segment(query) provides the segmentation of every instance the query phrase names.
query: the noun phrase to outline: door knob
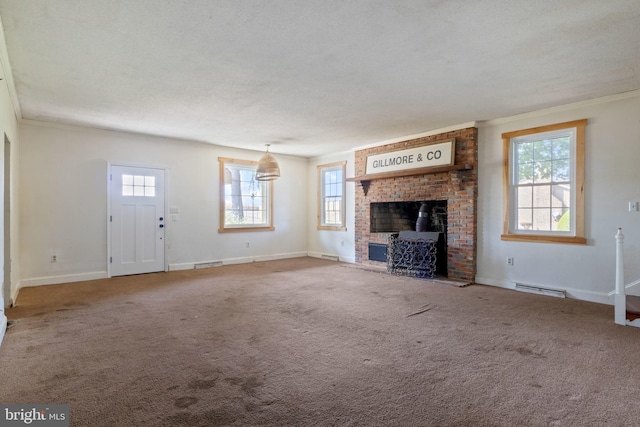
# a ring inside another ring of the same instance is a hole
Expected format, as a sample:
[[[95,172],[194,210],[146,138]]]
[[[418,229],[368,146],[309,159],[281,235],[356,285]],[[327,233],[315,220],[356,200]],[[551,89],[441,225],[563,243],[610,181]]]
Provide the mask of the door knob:
[[[160,224],[159,227],[162,228],[165,226],[162,224]]]
[[[159,221],[163,221],[163,217],[161,217],[160,216]]]

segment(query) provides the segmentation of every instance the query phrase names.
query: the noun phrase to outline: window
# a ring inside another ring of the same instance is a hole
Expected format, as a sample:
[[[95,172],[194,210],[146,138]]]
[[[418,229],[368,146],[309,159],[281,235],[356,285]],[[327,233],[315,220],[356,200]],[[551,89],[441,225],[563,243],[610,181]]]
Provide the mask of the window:
[[[506,240],[585,244],[584,229],[584,151],[586,119],[506,133],[502,134],[505,160],[505,228],[501,239]]]
[[[256,181],[255,176],[258,162],[226,158],[220,157],[220,223],[219,232],[244,231],[259,231],[274,230],[272,206],[273,181]]]
[[[318,229],[331,230],[346,230],[345,221],[345,205],[344,201],[345,187],[345,173],[346,161],[317,166],[319,187],[318,196]]]
[[[134,175],[122,174],[122,196],[129,196],[155,197],[155,176],[150,176]]]

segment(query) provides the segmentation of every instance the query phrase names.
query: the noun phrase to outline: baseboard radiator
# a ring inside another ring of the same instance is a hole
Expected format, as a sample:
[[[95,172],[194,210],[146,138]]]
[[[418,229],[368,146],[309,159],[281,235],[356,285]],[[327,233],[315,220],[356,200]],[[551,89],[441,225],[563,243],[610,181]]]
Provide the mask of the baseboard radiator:
[[[562,298],[566,298],[566,291],[564,290],[553,289],[536,286],[519,283],[516,282],[515,289],[519,291],[538,294],[543,295],[552,296]]]
[[[223,265],[222,261],[214,261],[212,262],[207,262],[194,264],[194,269],[198,269],[215,267],[219,267]]]

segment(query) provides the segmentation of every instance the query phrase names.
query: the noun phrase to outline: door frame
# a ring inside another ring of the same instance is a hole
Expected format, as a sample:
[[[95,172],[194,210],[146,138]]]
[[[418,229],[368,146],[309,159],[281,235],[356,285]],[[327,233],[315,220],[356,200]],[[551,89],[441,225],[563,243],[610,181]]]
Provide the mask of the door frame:
[[[12,225],[12,219],[11,217],[13,208],[12,203],[12,194],[11,190],[12,184],[11,151],[11,142],[6,134],[4,134],[4,145],[3,150],[4,154],[3,163],[3,211],[4,215],[3,222],[3,245],[4,249],[3,256],[3,267],[2,290],[2,296],[0,296],[1,312],[6,308],[13,306],[12,291],[12,235],[11,231]]]
[[[164,202],[165,218],[168,212],[169,168],[154,165],[135,163],[111,162],[107,162],[107,172],[106,176],[107,192],[107,212],[106,216],[107,228],[107,254],[106,258],[107,268],[107,277],[112,278],[111,263],[112,244],[111,237],[112,228],[111,215],[112,215],[111,206],[112,187],[111,183],[112,167],[128,167],[137,168],[156,169],[164,171]],[[165,272],[169,271],[168,264],[168,245],[170,230],[168,223],[170,221],[165,221],[165,233],[163,254],[164,256],[163,264]]]

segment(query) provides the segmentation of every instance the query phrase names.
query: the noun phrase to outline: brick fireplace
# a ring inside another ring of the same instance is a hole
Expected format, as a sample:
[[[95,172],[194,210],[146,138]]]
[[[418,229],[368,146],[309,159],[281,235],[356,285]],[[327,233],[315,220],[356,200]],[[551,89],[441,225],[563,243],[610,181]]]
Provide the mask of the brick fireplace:
[[[385,265],[381,262],[369,260],[369,244],[386,244],[390,233],[402,230],[390,230],[385,220],[379,218],[380,214],[375,214],[372,221],[371,204],[387,203],[397,212],[396,205],[419,205],[424,202],[443,201],[446,208],[445,230],[446,242],[446,276],[451,279],[465,281],[474,281],[476,265],[477,169],[477,129],[473,127],[436,135],[399,142],[362,150],[355,153],[356,196],[355,205],[355,228],[356,262],[364,264]],[[426,172],[422,171],[415,175],[390,177],[386,176],[367,178],[365,174],[367,156],[416,147],[455,137],[455,164],[458,168],[447,170],[435,168]],[[410,229],[415,226],[415,218],[409,218],[403,223],[396,218],[391,220],[395,228]],[[377,227],[380,223],[385,225],[381,228]],[[376,205],[374,212],[380,211]],[[442,270],[438,274],[445,274]]]

